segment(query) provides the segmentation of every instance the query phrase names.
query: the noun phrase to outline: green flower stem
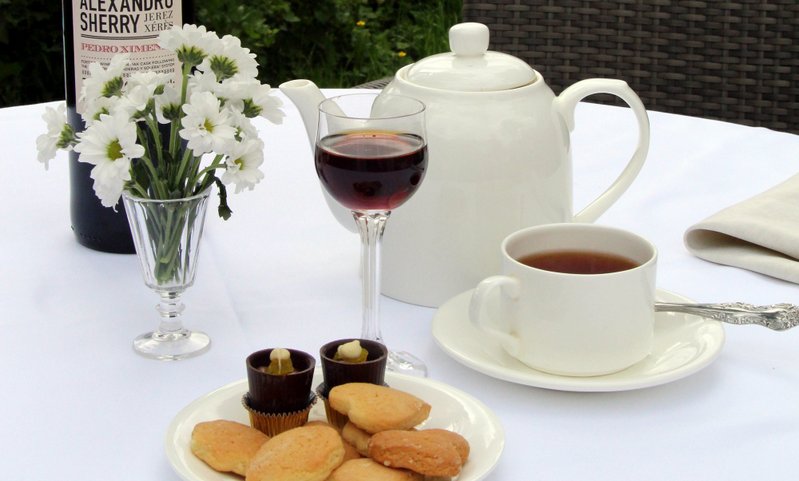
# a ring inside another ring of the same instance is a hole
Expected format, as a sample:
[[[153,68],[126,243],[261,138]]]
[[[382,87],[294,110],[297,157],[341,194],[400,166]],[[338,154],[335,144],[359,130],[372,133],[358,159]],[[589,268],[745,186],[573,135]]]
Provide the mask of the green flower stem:
[[[178,158],[180,145],[179,130],[182,126],[180,118],[171,122],[170,135],[170,148],[169,150],[173,158]],[[192,67],[189,63],[184,63],[182,67],[182,79],[181,88],[180,105],[184,105],[186,100],[188,85],[188,80]]]
[[[177,249],[178,240],[182,232],[181,226],[178,222],[173,225],[175,221],[175,211],[167,210],[166,215],[164,237],[164,248],[159,254],[159,262],[166,264],[171,264],[174,260]],[[179,214],[177,219],[178,221],[183,217]]]
[[[185,174],[187,166],[193,157],[192,152],[187,148],[183,153],[178,169],[177,174],[174,178],[176,183],[173,187],[177,190],[180,186],[176,184],[185,177]],[[187,182],[184,188],[188,189],[192,184],[191,182]]]
[[[145,116],[145,121],[148,127],[153,139],[155,146],[155,150],[157,154],[157,158],[158,162],[157,167],[162,170],[165,170],[166,164],[164,161],[162,153],[163,146],[158,124],[157,119],[152,115],[150,116]]]
[[[178,210],[168,209],[162,209],[159,205],[154,205],[148,218],[148,227],[155,257],[154,275],[159,285],[165,285],[174,279],[178,279],[178,269],[180,268],[181,240],[184,231],[187,227],[186,220],[187,213],[191,213],[191,209],[182,208]]]
[[[166,198],[166,192],[155,167],[151,161],[152,151],[146,135],[142,129],[137,126],[137,131],[139,140],[147,152],[141,159],[145,167],[149,172],[151,180],[151,186],[154,190],[157,196],[162,199]]]
[[[223,155],[217,155],[209,166],[198,172],[190,180],[189,184],[194,185],[200,183],[201,176],[211,173],[218,168],[222,167]],[[201,184],[203,186],[199,189],[201,190],[208,186],[206,186],[204,180]]]
[[[192,65],[187,62],[183,64],[182,69],[182,76],[181,95],[181,99],[180,101],[181,105],[185,104],[186,100],[188,85],[188,79],[190,72],[191,74]]]
[[[135,180],[131,180],[127,187],[130,192],[139,197],[146,198],[147,196],[147,190],[137,182]]]
[[[194,180],[200,167],[202,157],[193,157],[189,165],[189,169],[186,175],[187,183],[187,189],[192,187],[195,185]]]

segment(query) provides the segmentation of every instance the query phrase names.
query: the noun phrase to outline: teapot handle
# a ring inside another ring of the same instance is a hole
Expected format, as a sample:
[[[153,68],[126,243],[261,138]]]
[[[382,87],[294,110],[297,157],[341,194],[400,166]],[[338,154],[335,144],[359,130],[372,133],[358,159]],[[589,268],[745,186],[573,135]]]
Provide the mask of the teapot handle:
[[[600,93],[607,93],[617,96],[627,103],[635,115],[639,131],[638,144],[626,167],[611,185],[596,199],[574,216],[573,222],[593,222],[620,198],[640,172],[648,152],[650,137],[650,128],[647,113],[640,99],[625,81],[613,79],[587,79],[578,82],[564,90],[554,101],[554,105],[564,120],[570,133],[575,128],[574,114],[578,102],[589,95]]]

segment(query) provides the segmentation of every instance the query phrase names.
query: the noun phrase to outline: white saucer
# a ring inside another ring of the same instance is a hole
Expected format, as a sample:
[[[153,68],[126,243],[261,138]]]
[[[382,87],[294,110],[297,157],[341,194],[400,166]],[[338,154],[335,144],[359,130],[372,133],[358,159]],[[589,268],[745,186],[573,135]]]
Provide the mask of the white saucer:
[[[622,371],[607,375],[588,377],[574,377],[554,375],[532,369],[506,353],[499,343],[482,334],[469,320],[468,311],[472,289],[454,297],[440,307],[433,318],[432,331],[434,339],[446,353],[464,365],[489,376],[516,383],[555,390],[572,391],[618,391],[638,389],[667,383],[689,376],[710,364],[719,354],[726,338],[720,322],[680,313],[656,313],[654,342],[651,354],[640,362]],[[670,302],[692,302],[686,298],[658,289],[657,294],[658,300]]]
[[[481,402],[460,390],[434,380],[386,372],[386,382],[392,387],[411,393],[432,405],[430,417],[419,427],[428,428],[445,428],[459,433],[467,439],[471,447],[470,455],[457,481],[478,481],[484,479],[496,466],[504,447],[504,433],[497,416]],[[197,399],[181,410],[171,422],[166,434],[165,445],[167,456],[175,471],[186,481],[243,481],[240,476],[215,471],[193,455],[190,450],[191,431],[198,422],[219,419],[225,419],[249,424],[248,416],[241,403],[241,397],[248,389],[247,379],[243,379],[224,386]],[[309,416],[310,420],[326,418],[323,403],[317,401]],[[314,387],[323,380],[318,368],[314,376]]]

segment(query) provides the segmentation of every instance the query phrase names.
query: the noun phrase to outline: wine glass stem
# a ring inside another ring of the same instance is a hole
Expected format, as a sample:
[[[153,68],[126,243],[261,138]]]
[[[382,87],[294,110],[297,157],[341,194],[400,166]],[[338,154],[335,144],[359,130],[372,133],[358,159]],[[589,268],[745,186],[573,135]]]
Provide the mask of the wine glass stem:
[[[353,216],[357,224],[361,240],[362,295],[362,312],[363,316],[361,338],[383,342],[379,324],[380,268],[380,254],[382,238],[386,222],[391,212],[386,211],[376,212],[361,212],[353,211]]]
[[[161,317],[161,321],[159,327],[154,333],[154,337],[164,337],[180,335],[184,329],[182,324],[181,315],[185,307],[181,299],[181,292],[171,291],[163,291],[159,293],[160,295],[160,301],[156,308]]]

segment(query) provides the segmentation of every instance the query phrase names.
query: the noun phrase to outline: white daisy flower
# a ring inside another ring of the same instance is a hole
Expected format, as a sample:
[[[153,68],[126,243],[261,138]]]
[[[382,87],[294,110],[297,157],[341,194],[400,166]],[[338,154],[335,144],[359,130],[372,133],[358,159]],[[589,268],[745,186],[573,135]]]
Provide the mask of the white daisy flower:
[[[188,141],[187,147],[193,151],[196,156],[209,152],[225,153],[229,147],[229,144],[235,141],[236,129],[229,123],[229,112],[221,107],[220,101],[210,92],[200,92],[192,94],[188,103],[183,106],[185,115],[182,121],[183,128],[179,132],[181,138]]]
[[[145,72],[134,72],[126,82],[125,93],[120,98],[116,108],[127,113],[131,118],[135,117],[140,119],[142,113],[146,111],[154,96],[163,92],[167,85],[171,85],[171,75],[152,71]]]
[[[189,77],[188,86],[188,91],[192,93],[203,92],[210,92],[219,97],[225,98],[223,96],[218,94],[217,90],[219,89],[220,85],[217,81],[216,75],[212,72],[204,72],[196,71]]]
[[[87,99],[84,107],[84,111],[82,115],[83,119],[87,126],[99,121],[101,114],[109,115],[116,108],[119,97],[95,97],[97,98]]]
[[[92,170],[90,175],[94,182],[94,189],[102,204],[107,207],[112,207],[116,205],[122,192],[125,182],[130,179],[130,164],[132,159],[143,157],[145,151],[144,147],[136,143],[137,135],[135,123],[131,122],[125,115],[118,114],[114,115],[101,115],[100,120],[92,124],[81,134],[79,143],[73,149],[80,154],[78,161],[89,163],[95,166]]]
[[[180,100],[180,92],[173,85],[167,85],[164,89],[163,93],[155,96],[155,109],[158,122],[162,124],[167,124],[174,120],[178,120],[182,115]]]
[[[130,89],[140,86],[144,88],[152,95],[159,93],[168,85],[172,83],[172,75],[170,74],[151,71],[138,71],[131,74],[127,81],[127,88]]]
[[[134,118],[138,120],[142,119],[150,101],[153,100],[153,95],[147,86],[137,85],[129,90],[121,97],[117,101],[113,109],[113,113],[124,113],[129,119]]]
[[[276,124],[281,124],[285,113],[279,108],[283,105],[280,99],[271,95],[272,89],[268,84],[261,84],[256,78],[248,78],[238,74],[233,77],[222,82],[217,90],[217,95],[227,100],[226,105],[243,113],[250,118],[261,116]]]
[[[258,64],[255,60],[256,55],[251,53],[249,49],[242,47],[240,41],[237,37],[230,35],[225,35],[216,46],[216,49],[208,55],[198,67],[199,70],[206,72],[211,71],[215,73],[217,78],[222,80],[230,78],[237,74],[247,77],[256,77]]]
[[[42,117],[48,127],[46,133],[39,135],[36,140],[38,155],[37,154],[38,161],[43,163],[46,170],[49,169],[49,161],[54,158],[58,149],[63,147],[67,150],[71,150],[71,144],[63,145],[62,136],[65,128],[70,128],[66,121],[65,103],[60,103],[56,109],[49,106],[45,107],[45,111]]]
[[[199,65],[208,54],[217,47],[219,40],[218,36],[213,32],[207,31],[205,27],[187,24],[182,27],[174,26],[168,30],[162,31],[159,35],[158,43],[161,48],[175,51],[180,61],[191,66]]]
[[[251,77],[247,77],[240,74],[236,74],[218,84],[215,93],[220,97],[230,101],[239,101],[238,104],[244,99],[252,97],[256,87],[260,84],[257,79]],[[210,75],[214,75],[211,71]]]
[[[261,84],[256,90],[255,94],[252,98],[253,103],[260,108],[259,116],[263,117],[274,124],[281,124],[285,115],[284,111],[280,108],[283,104],[281,99],[272,95],[273,90],[268,84]]]
[[[252,190],[257,183],[265,177],[259,168],[264,162],[263,152],[264,144],[260,139],[254,138],[236,144],[231,150],[226,162],[226,170],[221,179],[224,184],[234,183],[236,187],[235,192],[238,193],[245,189]]]
[[[158,44],[161,48],[175,51],[185,46],[196,45],[207,32],[206,26],[201,25],[199,26],[187,24],[182,26],[176,25],[169,29],[160,32],[158,39]]]
[[[240,141],[248,139],[254,139],[258,138],[258,132],[250,119],[241,112],[234,110],[230,110],[230,123],[236,130],[236,139]]]
[[[118,54],[113,57],[109,64],[108,68],[104,68],[99,62],[90,63],[89,68],[90,75],[83,82],[80,96],[80,100],[93,99],[103,96],[108,97],[120,95],[123,87],[123,79],[122,75],[124,68],[128,65],[129,54]]]

